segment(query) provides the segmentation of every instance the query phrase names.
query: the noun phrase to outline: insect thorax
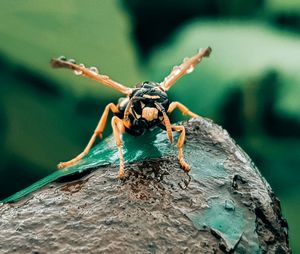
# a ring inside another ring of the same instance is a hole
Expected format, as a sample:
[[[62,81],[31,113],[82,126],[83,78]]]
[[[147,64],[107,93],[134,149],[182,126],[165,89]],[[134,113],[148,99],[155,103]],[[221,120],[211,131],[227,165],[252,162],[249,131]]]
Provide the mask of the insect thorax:
[[[129,110],[129,114],[128,116],[131,124],[131,128],[127,132],[134,135],[140,135],[144,133],[146,129],[149,129],[155,126],[162,124],[163,119],[163,115],[162,111],[167,112],[169,105],[169,100],[167,95],[165,91],[160,88],[158,83],[151,82],[147,81],[137,85],[131,96],[127,100],[123,102],[119,102],[119,109],[124,111],[130,100],[132,104]]]

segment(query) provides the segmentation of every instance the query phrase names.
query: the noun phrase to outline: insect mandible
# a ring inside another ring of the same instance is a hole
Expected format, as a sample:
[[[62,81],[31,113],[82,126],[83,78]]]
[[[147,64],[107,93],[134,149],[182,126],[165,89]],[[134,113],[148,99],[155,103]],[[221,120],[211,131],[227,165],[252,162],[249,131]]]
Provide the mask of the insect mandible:
[[[185,115],[195,118],[200,117],[192,112],[185,106],[179,102],[170,102],[166,93],[174,84],[177,80],[187,73],[191,72],[197,64],[201,61],[203,57],[208,57],[213,50],[209,47],[204,49],[200,49],[195,55],[189,58],[185,58],[183,62],[180,66],[175,66],[169,75],[160,83],[147,81],[140,83],[133,88],[127,87],[109,78],[108,76],[100,74],[96,67],[87,68],[82,64],[76,64],[72,58],[68,60],[64,57],[55,58],[50,61],[52,68],[67,68],[73,70],[75,74],[87,77],[116,90],[127,96],[120,98],[117,104],[109,103],[106,107],[92,136],[84,150],[76,157],[66,162],[60,162],[57,168],[62,168],[74,165],[86,155],[90,150],[98,136],[101,138],[108,118],[109,112],[112,111],[114,115],[111,120],[114,138],[118,149],[120,162],[119,169],[119,177],[124,178],[124,159],[122,151],[122,143],[121,134],[125,132],[135,136],[139,136],[145,133],[149,129],[156,127],[156,126],[166,130],[170,143],[173,143],[173,138],[172,131],[180,132],[177,144],[178,150],[178,157],[179,163],[182,169],[187,172],[190,170],[190,166],[185,161],[183,155],[183,149],[185,138],[185,128],[181,125],[171,125],[168,115],[177,108]]]

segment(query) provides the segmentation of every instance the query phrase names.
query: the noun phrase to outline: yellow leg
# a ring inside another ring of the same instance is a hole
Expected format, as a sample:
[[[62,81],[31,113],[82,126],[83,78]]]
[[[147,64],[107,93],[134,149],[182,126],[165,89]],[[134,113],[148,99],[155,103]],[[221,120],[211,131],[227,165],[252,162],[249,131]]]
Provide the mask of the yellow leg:
[[[184,126],[171,126],[172,130],[176,131],[181,132],[177,143],[178,151],[178,158],[181,168],[185,170],[184,171],[188,172],[190,170],[190,166],[185,162],[183,155],[183,149],[185,138],[185,130]],[[183,115],[187,115],[193,118],[197,118],[200,117],[200,116],[190,111],[187,107],[182,104],[178,102],[172,102],[169,106],[168,111],[166,111],[170,114],[171,113],[177,108],[181,111]]]
[[[116,143],[118,149],[120,162],[119,171],[119,178],[123,178],[125,173],[124,170],[124,159],[122,151],[122,144],[121,135],[125,130],[125,128],[122,120],[119,118],[115,116],[114,116],[111,121],[112,129],[113,129],[113,133]]]
[[[164,124],[166,128],[168,137],[169,138],[171,145],[173,142],[173,138],[171,124],[169,118],[165,112],[163,110],[162,114],[163,113],[164,120]]]
[[[173,137],[172,133],[171,124],[169,118],[161,104],[157,103],[155,103],[155,104],[157,108],[163,115],[163,124],[165,125],[168,137],[171,144],[173,143]]]
[[[187,115],[193,118],[199,118],[200,116],[190,111],[187,107],[182,104],[178,102],[172,102],[169,107],[167,112],[169,113],[173,112],[175,108],[177,108],[181,111],[183,115]]]
[[[94,132],[102,138],[102,134],[105,128],[109,112],[112,111],[114,113],[118,113],[119,111],[116,105],[112,103],[109,103],[105,108],[105,109],[97,126]]]
[[[96,128],[88,144],[83,151],[79,155],[72,159],[66,162],[60,162],[57,167],[60,169],[66,167],[71,166],[75,164],[80,160],[89,152],[95,141],[98,134],[102,139],[102,134],[106,125],[107,120],[108,116],[110,110],[114,113],[120,112],[119,111],[116,105],[112,103],[111,103],[106,106],[106,107]]]
[[[190,166],[185,162],[183,155],[183,149],[185,138],[185,130],[184,126],[172,126],[172,130],[176,131],[181,132],[179,137],[178,140],[177,144],[178,150],[178,159],[181,167],[184,171],[188,172],[190,170]]]

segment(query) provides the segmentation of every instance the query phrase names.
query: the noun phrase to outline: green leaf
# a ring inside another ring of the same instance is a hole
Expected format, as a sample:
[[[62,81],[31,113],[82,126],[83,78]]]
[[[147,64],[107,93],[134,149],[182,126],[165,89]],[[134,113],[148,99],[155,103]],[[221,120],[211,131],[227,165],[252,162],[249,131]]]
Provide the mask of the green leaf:
[[[68,71],[62,71],[54,70],[49,67],[49,62],[52,57],[57,57],[64,55],[88,66],[98,66],[101,72],[126,85],[131,86],[137,83],[140,79],[136,57],[130,38],[128,18],[118,4],[118,0],[89,1],[85,2],[77,1],[43,1],[35,0],[27,1],[17,0],[15,1],[5,1],[1,3],[0,18],[0,48],[3,53],[15,62],[17,62],[53,79],[62,85],[62,89],[79,94],[88,93],[95,93],[95,91],[102,91],[107,94],[113,94],[112,90],[84,78],[79,78]]]

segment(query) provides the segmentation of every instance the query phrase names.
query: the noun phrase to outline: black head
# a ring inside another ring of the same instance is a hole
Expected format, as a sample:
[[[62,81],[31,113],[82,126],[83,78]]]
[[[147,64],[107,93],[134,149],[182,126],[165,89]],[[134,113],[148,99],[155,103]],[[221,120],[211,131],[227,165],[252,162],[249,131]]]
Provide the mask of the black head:
[[[135,89],[130,97],[133,98],[138,98],[142,99],[147,102],[147,101],[150,103],[156,101],[154,102],[164,103],[165,100],[169,98],[168,97],[166,93],[161,87],[159,83],[148,81],[144,81],[144,82],[137,84]]]
[[[159,104],[167,111],[169,105],[169,101],[168,96],[165,91],[161,88],[159,84],[155,82],[146,81],[137,85],[130,98],[133,102],[133,106],[137,113],[140,114],[142,113],[142,108],[147,107],[152,107],[156,108],[157,106],[155,105]]]
[[[140,128],[144,128],[146,129],[158,124],[162,122],[163,115],[162,111],[167,112],[169,105],[169,100],[166,92],[162,89],[158,83],[146,81],[139,84],[135,88],[129,98],[132,104],[129,118],[136,129]]]
[[[151,88],[149,89],[156,87],[160,87],[160,84],[156,82],[150,81],[145,81],[140,83],[139,83],[134,87],[139,88]]]

